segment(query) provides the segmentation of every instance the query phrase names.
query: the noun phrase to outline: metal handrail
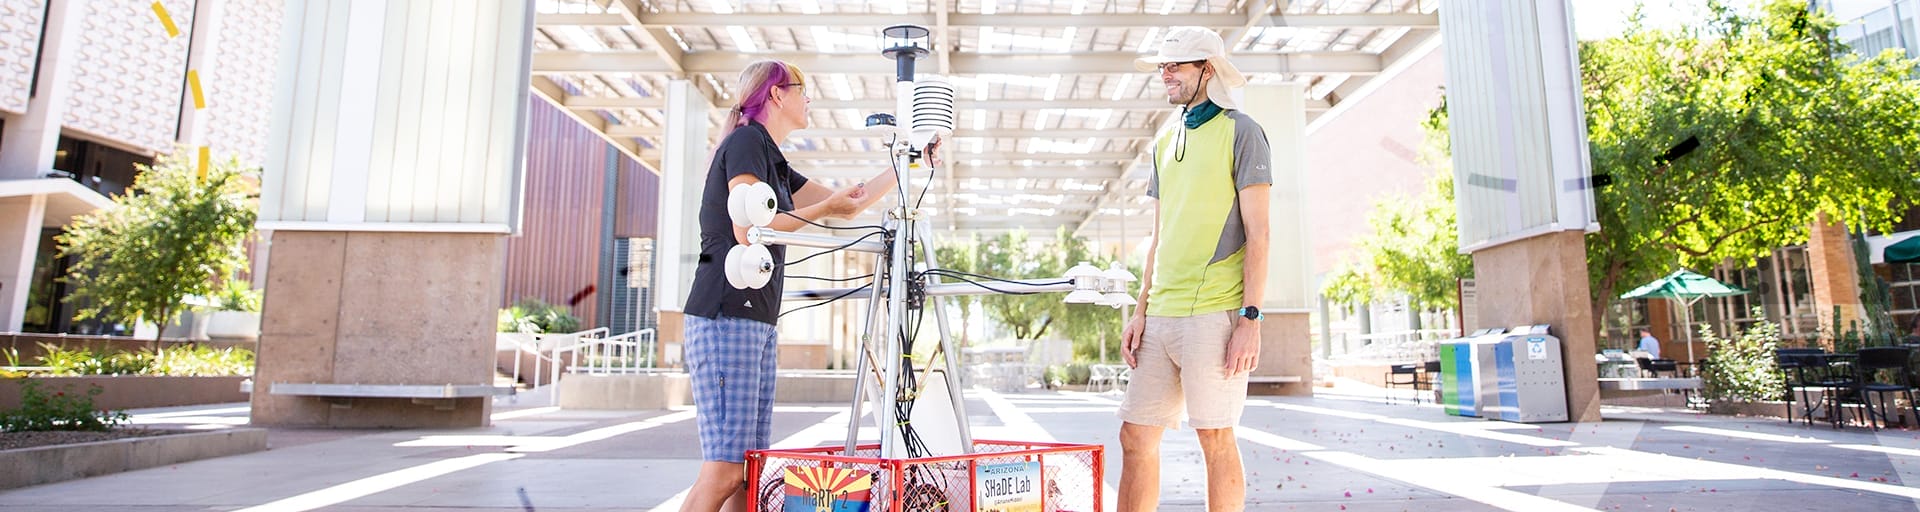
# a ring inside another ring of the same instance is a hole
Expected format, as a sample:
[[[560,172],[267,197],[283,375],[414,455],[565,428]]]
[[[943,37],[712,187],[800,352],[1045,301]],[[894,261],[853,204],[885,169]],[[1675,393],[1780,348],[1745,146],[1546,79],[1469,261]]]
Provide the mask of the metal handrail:
[[[598,331],[599,336],[581,336],[573,343],[552,349],[549,353],[553,363],[549,368],[550,384],[557,385],[561,375],[560,361],[564,356],[569,363],[566,373],[601,375],[616,374],[637,374],[650,370],[657,363],[656,348],[656,331],[651,328],[610,337],[605,337],[606,329],[602,328],[587,333]],[[550,405],[558,405],[560,388],[555,387],[550,395]]]
[[[1437,344],[1457,336],[1457,331],[1450,329],[1422,329],[1375,333],[1352,336],[1353,340],[1366,341],[1366,345],[1341,353],[1333,354],[1331,359],[1341,361],[1409,361],[1429,359],[1437,354]]]
[[[530,340],[506,339],[511,343],[514,352],[512,378],[516,383],[525,375],[537,376],[548,375],[547,387],[558,383],[558,373],[562,359],[561,352],[591,341],[579,341],[607,339],[610,329],[601,327],[570,333],[550,333],[532,334]],[[522,354],[532,355],[534,368],[530,374],[524,371]],[[538,377],[527,379],[529,391],[537,390],[543,386]],[[557,393],[554,394],[553,404],[557,404]],[[636,333],[629,333],[622,336],[629,336]]]
[[[604,375],[609,374],[630,374],[655,367],[657,362],[655,331],[651,328],[604,338],[588,338],[566,347],[556,348],[554,353],[557,358],[563,351],[572,355],[567,373]]]

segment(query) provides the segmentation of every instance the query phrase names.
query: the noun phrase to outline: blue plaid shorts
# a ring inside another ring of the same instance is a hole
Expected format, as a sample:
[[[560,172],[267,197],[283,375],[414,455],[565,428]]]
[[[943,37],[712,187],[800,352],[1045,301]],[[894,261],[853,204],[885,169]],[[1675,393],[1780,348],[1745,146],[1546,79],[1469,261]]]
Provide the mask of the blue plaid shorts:
[[[744,464],[745,451],[769,448],[777,363],[776,330],[774,325],[754,320],[717,316],[711,319],[688,314],[685,318],[686,347],[685,357],[692,383],[692,390],[703,460]]]

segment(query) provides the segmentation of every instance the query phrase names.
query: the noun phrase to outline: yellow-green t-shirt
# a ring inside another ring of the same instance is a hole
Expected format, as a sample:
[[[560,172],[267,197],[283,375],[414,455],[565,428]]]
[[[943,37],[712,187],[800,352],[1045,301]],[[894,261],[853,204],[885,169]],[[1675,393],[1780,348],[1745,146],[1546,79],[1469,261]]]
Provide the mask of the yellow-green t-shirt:
[[[1246,231],[1240,212],[1239,191],[1250,186],[1272,183],[1270,147],[1262,129],[1251,118],[1236,110],[1227,110],[1191,130],[1180,124],[1155,139],[1154,175],[1147,194],[1159,200],[1159,223],[1154,234],[1158,238],[1147,312],[1151,316],[1183,317],[1236,309],[1243,305]]]

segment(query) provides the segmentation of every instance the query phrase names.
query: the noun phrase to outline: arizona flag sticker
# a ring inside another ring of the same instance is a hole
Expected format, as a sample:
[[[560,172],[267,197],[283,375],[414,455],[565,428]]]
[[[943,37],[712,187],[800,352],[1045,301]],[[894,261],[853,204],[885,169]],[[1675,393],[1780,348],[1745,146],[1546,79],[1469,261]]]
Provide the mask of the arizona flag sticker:
[[[790,512],[865,512],[869,510],[872,481],[869,472],[843,468],[787,467],[785,476],[786,494],[783,510]]]

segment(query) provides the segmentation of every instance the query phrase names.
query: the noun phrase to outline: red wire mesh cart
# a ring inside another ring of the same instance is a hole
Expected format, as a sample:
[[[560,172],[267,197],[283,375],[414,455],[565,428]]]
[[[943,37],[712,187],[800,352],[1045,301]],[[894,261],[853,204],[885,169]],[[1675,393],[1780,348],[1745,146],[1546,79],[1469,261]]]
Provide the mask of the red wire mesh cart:
[[[751,451],[747,455],[747,473],[753,484],[749,509],[761,512],[1102,512],[1103,452],[1102,445],[974,440],[974,454],[904,459],[880,459],[879,444],[861,445],[850,455],[841,447]]]

